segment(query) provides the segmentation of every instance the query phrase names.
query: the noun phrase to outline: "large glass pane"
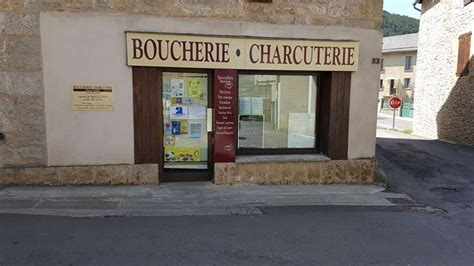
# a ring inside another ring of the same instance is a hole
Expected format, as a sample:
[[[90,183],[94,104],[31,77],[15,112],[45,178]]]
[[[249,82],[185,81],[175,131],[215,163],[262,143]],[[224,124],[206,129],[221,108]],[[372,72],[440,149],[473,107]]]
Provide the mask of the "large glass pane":
[[[206,115],[208,104],[208,75],[204,73],[185,73],[163,72],[163,123],[164,169],[208,169],[208,138],[206,126]]]
[[[315,120],[316,110],[317,76],[307,75],[262,75],[240,74],[239,79],[239,125],[238,148],[278,149],[297,148],[315,148]]]

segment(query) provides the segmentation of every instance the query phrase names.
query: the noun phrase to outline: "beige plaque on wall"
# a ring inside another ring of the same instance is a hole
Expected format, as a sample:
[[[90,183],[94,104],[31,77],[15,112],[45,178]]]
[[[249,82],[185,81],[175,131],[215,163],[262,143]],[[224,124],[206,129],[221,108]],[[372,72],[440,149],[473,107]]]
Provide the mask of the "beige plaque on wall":
[[[74,84],[72,92],[72,110],[81,111],[79,110],[90,111],[114,111],[113,102],[114,102],[113,95],[113,89],[112,85],[96,84]]]

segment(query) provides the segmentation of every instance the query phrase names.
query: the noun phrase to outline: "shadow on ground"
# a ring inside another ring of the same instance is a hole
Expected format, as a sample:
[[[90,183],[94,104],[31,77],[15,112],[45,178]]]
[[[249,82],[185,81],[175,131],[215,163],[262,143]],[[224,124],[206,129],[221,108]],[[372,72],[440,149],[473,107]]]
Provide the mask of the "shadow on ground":
[[[436,140],[389,138],[378,138],[376,154],[379,164],[386,174],[388,190],[407,193],[412,197],[418,201],[425,204],[441,208],[448,209],[453,207],[472,209],[474,200],[474,148],[466,145],[448,143]]]

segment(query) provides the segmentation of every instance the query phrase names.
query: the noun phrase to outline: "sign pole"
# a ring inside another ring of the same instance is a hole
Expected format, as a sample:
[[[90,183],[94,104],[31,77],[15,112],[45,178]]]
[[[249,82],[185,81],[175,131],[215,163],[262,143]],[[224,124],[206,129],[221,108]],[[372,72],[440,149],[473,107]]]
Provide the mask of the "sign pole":
[[[391,129],[395,130],[395,123],[396,109],[393,109],[393,128]]]

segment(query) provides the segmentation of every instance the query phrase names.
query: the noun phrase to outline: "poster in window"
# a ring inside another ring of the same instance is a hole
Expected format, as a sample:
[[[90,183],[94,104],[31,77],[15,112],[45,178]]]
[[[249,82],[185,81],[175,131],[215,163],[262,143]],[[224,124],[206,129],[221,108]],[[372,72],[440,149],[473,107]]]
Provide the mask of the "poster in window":
[[[188,119],[188,107],[186,106],[171,105],[170,108],[170,119],[178,120],[187,119]]]
[[[188,116],[190,120],[205,120],[207,116],[207,114],[206,107],[202,106],[190,106],[188,110],[189,114]]]
[[[171,96],[174,97],[183,97],[185,96],[184,81],[183,79],[171,79]]]
[[[200,98],[201,96],[201,80],[197,79],[193,79],[195,80],[188,80],[187,83],[187,96],[191,98]]]
[[[190,135],[191,139],[201,139],[202,129],[202,127],[200,123],[191,123],[190,126]]]
[[[175,135],[180,135],[181,132],[180,127],[180,121],[172,121],[172,134]]]
[[[175,144],[175,136],[173,135],[164,135],[163,138],[163,145],[166,146],[174,146]]]
[[[200,152],[200,148],[198,147],[181,147],[165,146],[165,161],[177,161],[181,162],[186,161],[200,161],[201,159]]]
[[[181,120],[180,123],[180,134],[183,135],[188,134],[188,120]]]
[[[172,134],[172,126],[170,122],[165,122],[164,125],[164,134]]]

